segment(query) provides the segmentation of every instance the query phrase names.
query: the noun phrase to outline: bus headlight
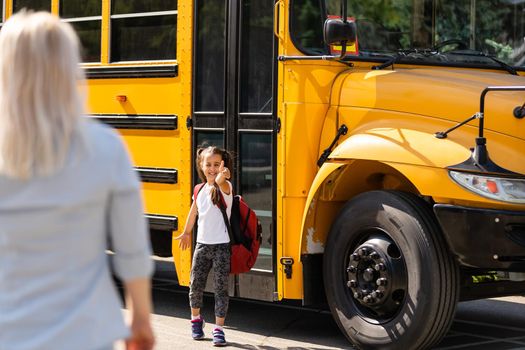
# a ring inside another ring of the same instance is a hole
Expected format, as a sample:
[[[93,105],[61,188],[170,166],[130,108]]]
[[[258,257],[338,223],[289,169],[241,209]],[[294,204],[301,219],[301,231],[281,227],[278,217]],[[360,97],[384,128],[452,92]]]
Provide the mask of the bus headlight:
[[[454,181],[463,187],[471,191],[484,197],[500,201],[514,203],[525,204],[525,180],[523,179],[504,178],[480,175],[481,174],[466,173],[454,171],[450,171],[449,174]]]

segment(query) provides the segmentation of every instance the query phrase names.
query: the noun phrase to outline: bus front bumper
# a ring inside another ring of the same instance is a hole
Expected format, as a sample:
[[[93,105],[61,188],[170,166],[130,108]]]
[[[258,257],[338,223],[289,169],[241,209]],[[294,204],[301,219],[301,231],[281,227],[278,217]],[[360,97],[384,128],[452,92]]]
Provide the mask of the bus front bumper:
[[[450,205],[436,204],[433,209],[450,248],[455,255],[460,265],[469,267],[487,269],[515,271],[525,271],[525,212],[519,211],[508,211],[462,207]]]

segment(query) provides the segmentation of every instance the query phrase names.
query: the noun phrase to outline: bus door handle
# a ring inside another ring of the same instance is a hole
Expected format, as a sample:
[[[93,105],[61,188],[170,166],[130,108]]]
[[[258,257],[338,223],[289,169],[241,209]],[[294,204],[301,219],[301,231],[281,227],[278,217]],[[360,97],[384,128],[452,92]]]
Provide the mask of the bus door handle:
[[[277,0],[274,5],[274,34],[278,39],[283,40],[283,39],[279,34],[279,18],[280,8],[282,1],[283,0]]]
[[[294,259],[291,257],[282,257],[280,258],[280,262],[284,267],[284,271],[287,279],[291,279],[292,277],[292,266],[294,263]]]

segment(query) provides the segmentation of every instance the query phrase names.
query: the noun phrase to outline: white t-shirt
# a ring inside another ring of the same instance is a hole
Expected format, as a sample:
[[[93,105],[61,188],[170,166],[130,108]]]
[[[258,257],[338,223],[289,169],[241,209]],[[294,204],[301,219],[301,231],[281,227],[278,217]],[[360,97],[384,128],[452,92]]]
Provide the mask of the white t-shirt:
[[[204,244],[221,244],[230,242],[230,240],[222,213],[218,206],[214,205],[211,199],[210,192],[212,187],[207,182],[197,195],[196,203],[198,210],[198,221],[197,242]],[[231,208],[233,199],[231,182],[227,181],[230,188],[230,194],[226,194],[221,190],[222,195],[225,201],[227,206],[226,210],[228,218],[231,216]]]

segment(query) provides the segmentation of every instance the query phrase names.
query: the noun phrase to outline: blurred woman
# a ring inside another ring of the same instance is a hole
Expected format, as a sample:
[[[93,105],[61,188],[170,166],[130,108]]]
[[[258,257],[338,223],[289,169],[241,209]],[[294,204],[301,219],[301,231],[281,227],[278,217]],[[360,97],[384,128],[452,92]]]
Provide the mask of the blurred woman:
[[[140,194],[140,184],[122,141],[113,130],[82,116],[84,103],[79,87],[83,80],[79,62],[79,41],[71,26],[46,12],[22,12],[11,17],[4,25],[0,33],[0,349],[112,349],[116,339],[127,339],[128,349],[152,349],[154,340],[150,322],[151,300],[150,294],[151,254]],[[124,283],[126,298],[131,314],[131,332],[124,324],[119,297],[111,276],[106,248],[109,241],[114,253],[114,272]]]

